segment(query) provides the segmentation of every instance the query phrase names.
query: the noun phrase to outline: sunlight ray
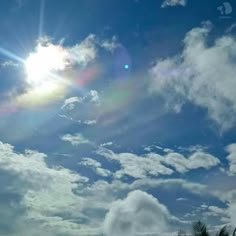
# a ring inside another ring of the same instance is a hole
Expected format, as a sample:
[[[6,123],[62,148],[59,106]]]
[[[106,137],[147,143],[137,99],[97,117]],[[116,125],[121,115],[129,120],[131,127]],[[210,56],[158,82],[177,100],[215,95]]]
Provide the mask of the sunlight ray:
[[[44,19],[45,4],[45,0],[41,0],[40,2],[40,6],[39,19],[39,38],[41,38],[43,33]]]
[[[24,59],[23,59],[15,54],[11,52],[10,51],[5,49],[1,47],[0,48],[0,53],[3,55],[7,56],[7,57],[22,63],[25,63]]]

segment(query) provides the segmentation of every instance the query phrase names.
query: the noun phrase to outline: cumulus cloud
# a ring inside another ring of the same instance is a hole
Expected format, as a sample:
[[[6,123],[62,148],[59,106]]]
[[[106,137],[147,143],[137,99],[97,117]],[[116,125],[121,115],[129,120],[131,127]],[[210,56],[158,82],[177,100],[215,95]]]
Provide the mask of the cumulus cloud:
[[[76,106],[76,103],[88,103],[97,104],[97,106],[100,102],[100,98],[98,92],[99,91],[94,90],[90,90],[86,95],[79,97],[71,97],[66,99],[61,107],[62,110],[74,110]]]
[[[112,40],[103,40],[105,41],[101,42],[101,46],[109,51],[113,52],[116,48],[120,46],[118,42],[117,43],[117,39],[114,35],[112,38]]]
[[[183,173],[184,173],[190,170],[195,169],[202,168],[209,169],[212,167],[216,166],[220,163],[219,159],[209,154],[202,152],[196,152],[189,156],[191,157],[187,158],[182,155],[183,154],[176,153],[172,152],[174,153],[169,153],[165,158],[163,162],[169,165],[174,167],[178,172]]]
[[[163,8],[167,7],[182,6],[186,6],[187,2],[187,0],[166,0],[162,3],[161,7]]]
[[[95,59],[97,50],[95,44],[96,46],[96,39],[95,35],[91,34],[82,42],[70,48],[69,50],[71,57],[73,63],[73,61],[76,63],[81,64],[85,66],[89,62]]]
[[[106,235],[119,236],[134,236],[139,234],[146,235],[150,235],[162,233],[169,231],[170,221],[175,219],[169,212],[167,208],[151,195],[139,190],[135,190],[137,191],[130,192],[126,199],[116,201],[112,204],[109,211],[106,216],[104,224],[104,231]]]
[[[77,164],[86,166],[91,167],[92,167],[98,175],[105,177],[112,175],[110,174],[112,173],[108,170],[103,168],[102,167],[101,163],[94,159],[85,157],[86,158],[82,158],[82,161]]]
[[[206,185],[196,183],[192,183],[182,179],[157,179],[145,178],[136,180],[132,183],[123,182],[116,179],[110,182],[100,180],[93,183],[88,183],[88,179],[63,167],[49,167],[47,164],[47,155],[35,151],[27,150],[23,153],[17,153],[11,145],[0,143],[0,169],[1,179],[7,178],[8,186],[2,186],[4,182],[0,183],[1,187],[1,191],[6,190],[13,194],[17,193],[20,197],[17,196],[14,204],[23,208],[25,212],[24,217],[20,216],[21,220],[18,220],[20,209],[17,209],[15,226],[19,229],[18,224],[25,226],[27,223],[35,227],[31,228],[43,233],[47,236],[62,235],[99,235],[104,217],[105,217],[104,231],[114,235],[119,233],[131,235],[139,230],[144,233],[156,232],[162,229],[165,231],[165,227],[169,228],[169,225],[174,225],[178,220],[169,213],[165,206],[160,203],[153,197],[141,191],[146,191],[151,188],[159,189],[164,188],[169,191],[176,189],[184,189],[200,196],[204,196],[209,193]],[[90,167],[102,176],[110,173],[103,169],[99,161],[87,157],[82,159],[81,164]],[[27,235],[24,230],[23,234],[18,233],[17,235],[24,235],[28,236],[37,234],[31,231]],[[141,170],[139,174],[147,177],[147,170]],[[8,209],[9,214],[3,214],[6,217],[12,218],[13,213]],[[154,158],[152,162],[144,163],[144,169],[147,164],[154,165]],[[126,214],[129,216],[127,222],[122,222]],[[139,189],[143,190],[131,192],[127,197],[128,192]],[[129,164],[138,167],[130,160]],[[123,227],[119,229],[114,222]],[[107,152],[112,156],[117,154]],[[143,166],[142,161],[138,165]],[[11,200],[13,195],[8,196]],[[175,201],[176,195],[173,196]],[[4,231],[3,235],[7,235]]]
[[[236,143],[234,143],[229,145],[226,147],[226,151],[230,154],[227,156],[227,160],[229,161],[229,174],[232,175],[236,175]]]
[[[55,64],[55,70],[63,70],[67,68],[65,67],[76,65],[82,66],[82,67],[95,60],[97,56],[99,46],[100,47],[104,48],[109,51],[111,47],[117,47],[114,43],[114,39],[110,40],[99,40],[94,34],[90,34],[82,41],[78,43],[73,46],[64,46],[63,44],[63,40],[58,44],[54,44],[52,39],[47,36],[38,39],[38,44],[36,48],[36,52],[39,49],[43,49],[44,53],[48,50],[50,50],[57,55],[56,62],[54,61],[50,62]],[[47,53],[48,56],[52,55],[52,53]],[[54,63],[58,62],[57,64]]]
[[[100,99],[97,91],[95,90],[90,90],[90,92],[88,96],[87,96],[91,102],[96,103],[96,104],[99,103]]]
[[[76,146],[80,144],[90,144],[92,143],[81,134],[80,133],[76,133],[74,134],[66,134],[61,137],[62,140],[70,143],[74,146]]]
[[[86,183],[88,179],[80,175],[62,167],[49,168],[45,161],[47,157],[45,154],[30,150],[26,150],[25,153],[16,153],[11,145],[0,142],[0,173],[2,177],[7,179],[7,191],[1,194],[6,194],[8,191],[8,198],[10,198],[13,204],[14,196],[19,196],[18,202],[14,202],[15,206],[11,204],[7,214],[3,217],[11,216],[12,212],[19,206],[18,212],[15,213],[15,218],[17,230],[17,235],[38,235],[37,231],[45,230],[46,234],[51,236],[53,235],[68,234],[73,235],[73,231],[78,232],[79,228],[78,224],[73,223],[70,219],[79,218],[80,214],[78,210],[82,202],[81,198],[74,194],[74,189],[78,187],[81,184]],[[25,231],[25,225],[29,224],[33,225]],[[3,186],[6,182],[1,182],[1,190]],[[14,231],[9,235],[15,235]],[[6,232],[0,234],[7,235]],[[11,218],[7,220],[11,222]],[[0,231],[4,230],[4,226]],[[25,232],[18,232],[21,230]]]
[[[217,216],[222,216],[220,217],[226,216],[227,218],[226,209],[220,208],[217,206],[209,206],[208,209],[209,210],[208,215]]]
[[[150,189],[155,189],[156,192],[168,194],[168,196],[173,197],[172,201],[175,201],[176,195],[176,191],[181,192],[181,196],[184,196],[185,193],[188,192],[197,196],[198,197],[203,197],[203,200],[207,195],[209,199],[209,190],[207,186],[202,184],[194,183],[181,179],[160,179],[162,178],[155,179],[148,178],[136,180],[132,183],[116,180],[109,182],[103,180],[99,180],[92,184],[77,191],[78,195],[84,198],[85,201],[83,205],[87,206],[84,208],[88,208],[90,213],[95,211],[94,218],[99,220],[104,219],[106,213],[117,200],[118,199],[125,199],[130,191],[138,190],[145,191],[150,191]],[[183,222],[180,220],[179,224],[176,223],[179,227]],[[99,211],[103,213],[100,215],[96,214]],[[174,226],[174,222],[172,222],[172,226]]]
[[[156,176],[161,175],[159,174],[167,175],[171,175],[174,171],[170,169],[161,164],[160,160],[162,157],[158,155],[154,157],[154,156],[143,157],[135,154],[129,153],[121,153],[117,154],[110,150],[104,148],[100,148],[97,153],[103,156],[108,159],[117,161],[121,164],[121,169],[116,172],[115,175],[117,178],[121,178],[125,175],[131,176],[135,178],[144,178],[149,175]]]
[[[235,224],[236,220],[236,190],[233,188],[232,190],[226,191],[220,191],[220,190],[216,192],[216,193],[221,200],[227,204],[227,208],[223,209],[222,208],[224,216],[223,214],[222,220],[228,221],[226,222],[229,223],[229,222],[233,225]],[[218,212],[214,214],[220,214],[220,210],[215,210]]]
[[[66,119],[79,123],[87,125],[93,125],[97,123],[96,119],[98,115],[98,111],[101,104],[101,99],[97,90],[91,90],[83,96],[79,96],[67,98],[64,102],[61,107],[61,110],[59,116]]]
[[[211,202],[212,196],[215,200],[215,196],[208,186],[203,184],[196,183],[182,179],[145,178],[136,180],[132,183],[116,180],[109,182],[103,180],[99,180],[85,188],[82,189],[77,193],[85,199],[86,199],[85,204],[89,209],[89,212],[104,212],[99,216],[96,214],[92,216],[103,218],[103,219],[107,211],[111,211],[113,204],[119,199],[126,199],[128,193],[137,190],[145,191],[149,191],[152,189],[159,193],[164,193],[173,198],[169,201],[175,201],[177,196],[176,194],[177,192],[181,194],[179,197],[184,197],[186,193],[188,197],[191,192],[191,199],[189,199],[190,203],[194,198],[194,201],[200,198],[200,205],[207,197]],[[180,220],[175,224],[175,222],[170,222],[173,227],[177,226],[177,228],[183,228],[192,223]],[[178,201],[176,204],[180,204]],[[139,209],[142,209],[141,205]]]
[[[188,32],[184,40],[184,47],[183,52],[179,55],[157,61],[150,71],[151,77],[151,82],[150,87],[151,91],[157,93],[165,99],[167,107],[179,112],[184,103],[190,102],[207,110],[209,117],[220,127],[222,131],[226,130],[234,126],[236,121],[236,95],[235,91],[236,83],[235,77],[236,71],[235,61],[236,53],[236,40],[231,36],[223,36],[216,39],[212,45],[207,44],[208,36],[211,27],[207,23],[202,28],[195,28]]]
[[[231,224],[234,225],[236,221],[236,202],[235,200],[233,201],[228,204],[229,206],[227,210],[227,215],[229,215]]]
[[[174,171],[168,167],[174,167],[177,172],[183,173],[187,172],[191,170],[200,168],[209,169],[214,166],[216,166],[220,163],[219,159],[209,154],[202,152],[195,152],[187,158],[181,154],[173,152],[171,152],[164,156],[154,153],[148,153],[142,156],[137,155],[132,153],[115,153],[108,149],[100,147],[97,153],[101,155],[110,160],[114,160],[120,163],[121,169],[116,172],[115,175],[118,178],[128,175],[137,178],[144,178],[150,176],[166,175],[170,175],[174,173]]]

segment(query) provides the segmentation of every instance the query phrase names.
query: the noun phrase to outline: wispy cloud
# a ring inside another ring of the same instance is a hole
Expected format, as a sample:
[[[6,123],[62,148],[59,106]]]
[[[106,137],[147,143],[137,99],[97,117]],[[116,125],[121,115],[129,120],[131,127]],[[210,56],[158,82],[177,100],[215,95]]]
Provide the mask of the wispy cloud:
[[[78,133],[74,134],[66,134],[61,137],[61,138],[63,141],[71,143],[74,147],[75,146],[82,144],[91,144],[91,141],[90,141],[83,136],[82,134]]]
[[[83,160],[77,164],[87,166],[93,168],[96,173],[97,174],[101,176],[106,177],[111,175],[111,172],[109,170],[102,168],[102,167],[101,163],[94,159],[85,157],[81,159]]]
[[[166,0],[162,3],[161,7],[163,8],[167,7],[182,6],[186,6],[187,2],[187,0]]]

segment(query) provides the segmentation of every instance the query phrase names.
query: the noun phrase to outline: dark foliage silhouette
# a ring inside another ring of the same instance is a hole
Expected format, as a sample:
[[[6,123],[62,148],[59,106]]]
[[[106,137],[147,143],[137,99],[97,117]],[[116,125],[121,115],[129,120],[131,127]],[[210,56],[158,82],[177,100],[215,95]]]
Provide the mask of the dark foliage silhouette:
[[[207,227],[203,222],[199,221],[198,221],[194,223],[193,223],[192,227],[193,231],[193,236],[210,236],[209,232],[208,231]],[[216,236],[230,236],[229,230],[227,226],[225,226],[221,228],[216,234]],[[232,236],[236,236],[236,227],[233,232]],[[178,236],[183,236],[183,233],[180,233],[183,231],[179,231]]]
[[[226,226],[225,226],[218,232],[217,232],[216,236],[229,236],[229,233]]]
[[[209,235],[206,225],[200,221],[196,221],[198,222],[193,223],[193,235],[196,236],[209,236]]]

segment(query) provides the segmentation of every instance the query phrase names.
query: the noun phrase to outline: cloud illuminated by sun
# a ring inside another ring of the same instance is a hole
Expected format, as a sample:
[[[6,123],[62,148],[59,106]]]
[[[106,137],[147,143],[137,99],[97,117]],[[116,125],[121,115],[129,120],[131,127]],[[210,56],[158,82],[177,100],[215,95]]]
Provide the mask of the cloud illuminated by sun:
[[[18,97],[18,101],[22,104],[28,104],[28,106],[36,104],[43,104],[46,102],[53,102],[56,98],[60,98],[64,92],[69,82],[65,76],[65,71],[71,66],[70,55],[68,49],[59,44],[54,44],[49,41],[45,42],[39,42],[34,51],[30,53],[24,62],[26,76],[26,80],[29,85],[27,92]]]
[[[99,47],[104,49],[110,51],[110,45],[109,41],[101,42],[94,35],[90,35],[79,43],[69,47],[63,45],[63,40],[58,43],[53,43],[51,39],[47,36],[39,38],[35,49],[24,59],[19,60],[24,63],[25,79],[28,84],[28,86],[23,94],[19,95],[16,99],[21,106],[33,106],[41,104],[46,104],[62,98],[71,87],[76,86],[84,86],[86,82],[96,77],[97,70],[91,69],[85,71],[89,63],[94,61],[97,55],[97,51]]]
[[[39,44],[34,52],[30,53],[28,57],[25,61],[25,68],[27,76],[27,80],[30,85],[39,85],[49,80],[52,80],[54,76],[53,75],[58,72],[65,70],[65,69],[69,64],[69,55],[68,53],[62,46],[58,45],[54,45],[50,43],[43,45]]]

